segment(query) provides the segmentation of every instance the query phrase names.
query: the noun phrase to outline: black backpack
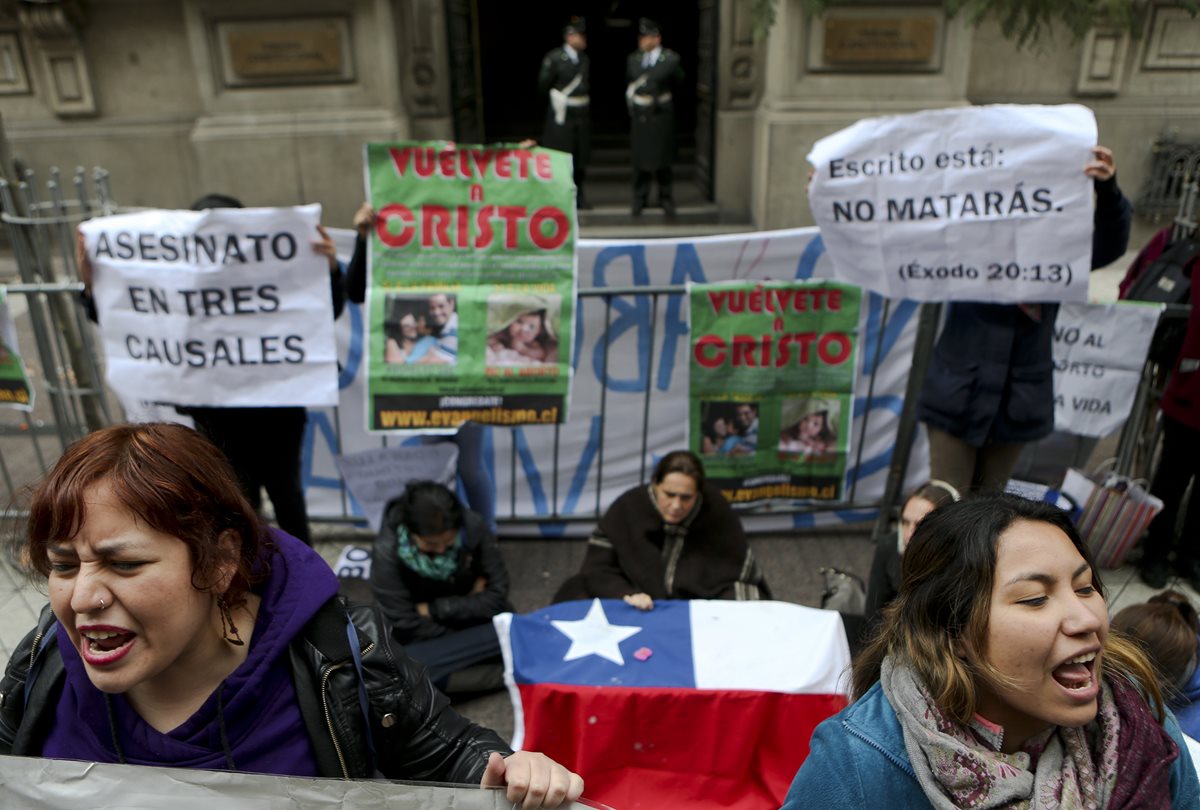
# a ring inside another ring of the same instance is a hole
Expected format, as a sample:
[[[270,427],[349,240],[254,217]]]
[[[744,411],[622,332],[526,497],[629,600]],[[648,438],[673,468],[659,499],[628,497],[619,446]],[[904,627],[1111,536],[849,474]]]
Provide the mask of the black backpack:
[[[1188,268],[1200,255],[1200,240],[1194,235],[1179,238],[1148,266],[1134,282],[1125,297],[1131,300],[1177,304],[1188,304],[1190,293],[1190,280]]]
[[[1179,238],[1145,269],[1128,290],[1125,299],[1174,304],[1187,304],[1190,300],[1190,267],[1200,256],[1200,239],[1195,234]],[[1159,322],[1151,342],[1147,358],[1161,366],[1172,367],[1182,347],[1187,328],[1187,320],[1162,318]]]

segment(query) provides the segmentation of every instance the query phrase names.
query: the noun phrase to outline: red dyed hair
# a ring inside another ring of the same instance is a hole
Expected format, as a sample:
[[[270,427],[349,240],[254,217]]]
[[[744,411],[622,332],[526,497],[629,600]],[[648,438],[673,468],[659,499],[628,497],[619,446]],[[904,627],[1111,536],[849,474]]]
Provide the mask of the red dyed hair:
[[[117,501],[151,529],[180,539],[188,548],[192,566],[192,583],[199,590],[210,590],[216,582],[218,568],[234,561],[235,571],[223,595],[231,607],[241,604],[251,583],[265,574],[265,567],[257,564],[269,541],[253,508],[240,490],[235,473],[220,450],[195,431],[176,423],[123,424],[99,430],[72,444],[33,491],[24,547],[29,565],[44,577],[50,575],[47,544],[75,537],[86,518],[85,492],[95,484],[106,484]],[[232,550],[218,541],[227,532],[232,532],[237,542]]]

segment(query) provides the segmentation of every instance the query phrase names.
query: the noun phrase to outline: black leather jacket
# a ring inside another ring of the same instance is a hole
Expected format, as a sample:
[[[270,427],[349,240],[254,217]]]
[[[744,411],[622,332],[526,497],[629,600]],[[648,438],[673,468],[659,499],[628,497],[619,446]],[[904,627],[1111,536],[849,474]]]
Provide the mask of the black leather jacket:
[[[346,779],[382,776],[395,779],[479,784],[491,751],[510,755],[511,749],[493,732],[473,724],[452,710],[447,699],[430,683],[423,667],[392,645],[382,614],[373,606],[345,605],[336,598],[327,603],[289,648],[293,680],[300,709],[321,776]],[[55,620],[47,605],[36,628],[17,647],[0,682],[0,755],[28,755],[37,751],[52,721],[64,678],[64,666],[56,648]],[[347,609],[358,636],[369,720],[364,718],[360,700],[359,679],[346,632]],[[372,763],[367,722],[377,761]],[[31,663],[34,676],[26,697]]]

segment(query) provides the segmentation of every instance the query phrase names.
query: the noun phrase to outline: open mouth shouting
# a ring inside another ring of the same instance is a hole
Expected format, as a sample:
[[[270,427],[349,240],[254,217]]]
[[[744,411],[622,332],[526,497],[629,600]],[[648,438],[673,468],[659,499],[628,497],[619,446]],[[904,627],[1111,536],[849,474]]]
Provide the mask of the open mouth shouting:
[[[80,652],[86,663],[95,667],[101,667],[115,663],[125,656],[132,648],[136,634],[122,628],[105,625],[91,625],[78,628],[80,639]]]
[[[1089,701],[1097,696],[1099,689],[1099,681],[1096,671],[1098,650],[1091,650],[1067,659],[1052,670],[1051,675],[1069,696],[1076,700]]]

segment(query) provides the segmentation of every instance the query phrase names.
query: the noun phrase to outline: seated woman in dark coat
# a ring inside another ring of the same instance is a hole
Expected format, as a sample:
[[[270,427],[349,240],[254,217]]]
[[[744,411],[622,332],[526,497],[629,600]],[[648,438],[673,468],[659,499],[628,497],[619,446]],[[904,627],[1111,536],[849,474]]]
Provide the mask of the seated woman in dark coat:
[[[435,481],[410,482],[403,494],[386,505],[383,525],[375,543],[370,581],[377,603],[393,627],[392,636],[406,647],[407,654],[429,667],[431,679],[446,692],[484,691],[502,686],[501,651],[491,621],[494,615],[512,610],[508,600],[509,577],[494,536],[481,516],[465,509],[451,491]]]
[[[673,451],[662,458],[655,469],[651,485],[629,489],[611,505],[590,537],[581,573],[566,581],[555,596],[555,602],[591,598],[621,598],[638,609],[651,610],[655,599],[719,599],[742,600],[771,599],[770,591],[751,551],[740,522],[720,491],[706,484],[702,461],[689,451]]]

